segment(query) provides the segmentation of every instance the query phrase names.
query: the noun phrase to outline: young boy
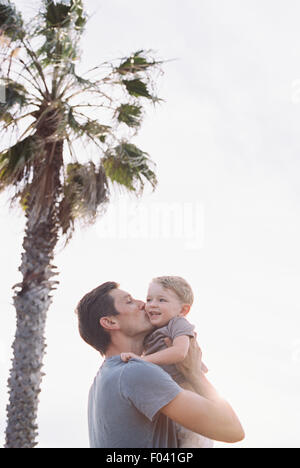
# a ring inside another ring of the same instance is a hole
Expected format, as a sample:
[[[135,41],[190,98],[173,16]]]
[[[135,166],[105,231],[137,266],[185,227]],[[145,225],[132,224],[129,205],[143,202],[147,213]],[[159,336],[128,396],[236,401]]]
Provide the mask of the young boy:
[[[149,287],[146,308],[146,312],[151,322],[155,329],[151,334],[146,337],[144,344],[145,350],[143,356],[138,356],[133,353],[121,353],[122,360],[126,362],[132,358],[139,358],[151,363],[159,365],[183,388],[191,391],[195,391],[193,387],[186,381],[183,376],[176,368],[176,364],[183,361],[187,354],[189,349],[190,337],[194,337],[194,326],[189,323],[185,317],[190,310],[194,299],[192,290],[190,286],[183,278],[175,276],[164,276],[153,279]],[[213,441],[177,425],[177,432],[179,448],[213,448]],[[168,348],[165,342],[166,337],[171,339],[172,345]],[[203,371],[207,372],[207,367],[203,364]]]

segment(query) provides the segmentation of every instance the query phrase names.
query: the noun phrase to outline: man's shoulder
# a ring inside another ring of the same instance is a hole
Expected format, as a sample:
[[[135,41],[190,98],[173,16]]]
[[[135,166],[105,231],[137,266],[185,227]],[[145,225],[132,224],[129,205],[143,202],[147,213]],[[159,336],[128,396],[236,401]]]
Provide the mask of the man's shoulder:
[[[132,358],[123,366],[122,371],[123,374],[141,374],[143,373],[150,374],[159,372],[159,374],[162,370],[159,366],[145,361],[141,359],[136,358]]]
[[[126,363],[119,359],[118,361],[116,358],[114,363],[111,362],[107,365],[100,369],[95,378],[92,385],[91,390],[98,388],[102,390],[117,386],[119,388],[129,387],[133,389],[136,386],[147,385],[151,385],[151,382],[157,382],[169,377],[167,373],[158,366],[154,364],[141,360],[143,359],[132,358]]]
[[[160,366],[138,359],[133,358],[123,367],[119,382],[120,386],[120,391],[123,397],[131,399],[132,398],[137,399],[141,394],[144,398],[148,399],[152,398],[154,388],[155,390],[154,394],[159,402],[160,396],[165,402],[165,396],[171,395],[176,396],[181,389],[168,373],[163,370]]]
[[[158,380],[165,379],[171,379],[169,375],[159,366],[142,360],[142,359],[133,358],[124,365],[122,369],[122,380],[126,381],[130,381],[131,385],[134,381],[137,384],[141,383],[149,382],[149,384]]]

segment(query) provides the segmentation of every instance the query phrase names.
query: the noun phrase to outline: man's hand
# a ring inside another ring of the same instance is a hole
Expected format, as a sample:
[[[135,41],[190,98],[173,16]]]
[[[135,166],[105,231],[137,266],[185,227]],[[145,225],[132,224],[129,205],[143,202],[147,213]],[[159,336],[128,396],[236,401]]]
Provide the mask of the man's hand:
[[[127,362],[131,359],[134,358],[140,359],[142,358],[134,353],[130,352],[125,352],[127,353],[121,353],[120,358],[121,356],[122,361]]]
[[[196,337],[192,337],[194,338],[190,338],[190,344],[188,353],[186,357],[183,362],[176,364],[178,369],[184,376],[190,382],[192,375],[199,375],[202,370],[202,352],[197,342]]]
[[[190,338],[190,344],[188,353],[186,357],[183,362],[176,364],[177,369],[183,374],[186,380],[190,381],[193,375],[199,375],[201,372],[206,373],[208,372],[208,368],[206,366],[202,361],[202,352],[196,340],[197,336]],[[169,348],[172,344],[171,340],[166,337],[165,342]]]

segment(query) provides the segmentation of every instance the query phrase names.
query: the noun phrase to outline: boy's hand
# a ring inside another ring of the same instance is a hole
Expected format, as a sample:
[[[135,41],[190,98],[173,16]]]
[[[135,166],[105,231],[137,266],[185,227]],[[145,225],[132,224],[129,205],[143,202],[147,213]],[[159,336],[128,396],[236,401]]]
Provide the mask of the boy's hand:
[[[139,356],[134,353],[130,352],[125,352],[127,353],[121,353],[120,358],[121,356],[122,361],[127,362],[131,359],[134,358],[142,359],[139,357],[141,356]]]

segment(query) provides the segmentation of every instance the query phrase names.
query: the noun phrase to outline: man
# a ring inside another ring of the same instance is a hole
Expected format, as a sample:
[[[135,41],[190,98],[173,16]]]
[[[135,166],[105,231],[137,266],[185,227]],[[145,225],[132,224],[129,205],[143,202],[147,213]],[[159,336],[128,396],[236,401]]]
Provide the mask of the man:
[[[194,339],[187,360],[181,365],[180,370],[196,389],[199,395],[181,388],[159,366],[137,359],[131,359],[127,364],[120,359],[120,353],[129,351],[138,355],[142,354],[144,338],[153,328],[145,312],[144,302],[132,298],[130,294],[120,289],[118,283],[108,282],[96,288],[82,298],[77,307],[80,336],[104,356],[105,360],[94,381],[89,393],[88,412],[89,435],[91,448],[176,448],[177,444],[175,426],[175,422],[210,439],[233,443],[244,439],[244,433],[239,421],[229,404],[220,397],[201,371],[201,352]]]

